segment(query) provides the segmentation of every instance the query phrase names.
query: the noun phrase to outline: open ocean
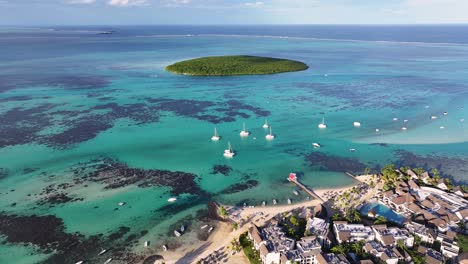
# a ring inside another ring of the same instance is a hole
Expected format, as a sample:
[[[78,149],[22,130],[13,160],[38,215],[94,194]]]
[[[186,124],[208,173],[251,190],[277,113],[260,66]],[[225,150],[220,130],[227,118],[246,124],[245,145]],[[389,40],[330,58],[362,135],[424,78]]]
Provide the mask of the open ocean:
[[[163,244],[178,245],[200,239],[199,227],[205,220],[207,202],[214,200],[224,203],[258,205],[263,201],[285,203],[287,198],[306,199],[292,195],[294,187],[285,180],[290,171],[298,172],[303,182],[314,188],[323,188],[350,185],[352,181],[344,172],[362,173],[367,167],[375,171],[387,163],[435,168],[458,183],[468,183],[468,26],[190,26],[38,27],[24,28],[0,27],[0,263],[74,263],[81,259],[88,259],[90,263],[102,263],[110,256],[96,257],[101,248],[112,248],[114,255],[157,254]],[[174,75],[163,70],[168,64],[194,57],[230,54],[242,54],[286,58],[305,62],[310,68],[306,71],[273,75],[225,77],[195,77]],[[266,118],[271,125],[276,140],[265,141],[266,130],[261,128]],[[222,154],[229,140],[238,155],[228,161]],[[184,223],[189,233],[176,239],[171,232]],[[247,138],[238,137],[244,121],[252,134]],[[209,141],[216,126],[222,138],[219,142]],[[328,127],[322,131],[317,127],[324,116]],[[19,235],[18,230],[35,231],[35,236]],[[177,197],[175,204],[166,202],[169,197]],[[314,150],[312,142],[320,143],[322,147]],[[142,247],[145,240],[152,242],[149,248]],[[354,120],[362,123],[360,128],[353,127]],[[113,34],[99,34],[113,29]]]

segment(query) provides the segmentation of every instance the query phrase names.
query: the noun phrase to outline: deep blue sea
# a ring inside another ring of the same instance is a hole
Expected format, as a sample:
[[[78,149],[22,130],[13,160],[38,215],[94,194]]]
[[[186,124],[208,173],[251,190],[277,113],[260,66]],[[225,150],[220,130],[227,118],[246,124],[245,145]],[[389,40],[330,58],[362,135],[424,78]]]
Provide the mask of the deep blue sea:
[[[285,179],[289,172],[298,172],[302,181],[315,189],[350,185],[352,181],[344,172],[361,173],[367,168],[376,171],[387,163],[439,169],[443,175],[461,183],[468,182],[468,46],[468,26],[349,26],[271,25],[267,26],[184,26],[0,27],[0,211],[0,263],[74,263],[84,258],[90,263],[103,263],[111,254],[122,259],[139,258],[153,254],[162,254],[161,245],[167,243],[172,251],[187,243],[198,243],[207,236],[200,231],[200,225],[213,224],[206,216],[207,203],[212,200],[227,204],[258,204],[275,199],[284,204],[289,197],[301,202],[306,196],[292,196],[293,187]],[[166,66],[178,61],[203,56],[235,54],[278,57],[304,61],[310,68],[305,71],[262,76],[198,77],[175,75],[164,70]],[[229,140],[237,154],[233,159],[225,159],[222,154]],[[267,119],[276,137],[273,141],[264,140],[268,130],[261,128]],[[173,230],[182,224],[188,227],[182,239],[174,237]],[[244,121],[251,134],[248,138],[238,137]],[[210,138],[216,126],[222,138],[219,142],[212,142]],[[97,256],[102,247],[112,249],[109,255]],[[326,129],[317,128],[323,117],[327,125]],[[311,143],[320,143],[321,149],[313,148]],[[151,241],[151,247],[143,247],[144,241]],[[352,122],[361,122],[361,127],[354,127]],[[173,203],[167,203],[170,197],[178,199]]]

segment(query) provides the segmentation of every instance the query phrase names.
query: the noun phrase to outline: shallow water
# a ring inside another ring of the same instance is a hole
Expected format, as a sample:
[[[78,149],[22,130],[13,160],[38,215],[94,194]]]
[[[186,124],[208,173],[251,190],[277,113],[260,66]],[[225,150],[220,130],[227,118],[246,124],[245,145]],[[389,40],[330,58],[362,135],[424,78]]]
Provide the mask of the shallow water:
[[[284,180],[290,171],[299,172],[301,181],[314,188],[344,186],[353,182],[343,171],[362,172],[367,167],[376,169],[389,162],[413,166],[438,167],[443,174],[461,182],[467,182],[468,156],[468,141],[467,117],[468,45],[461,43],[408,43],[412,41],[432,42],[425,39],[380,38],[389,42],[372,41],[363,37],[359,41],[319,40],[313,38],[326,38],[324,31],[291,35],[299,38],[257,37],[257,35],[275,35],[267,29],[255,28],[248,32],[254,36],[235,36],[240,33],[229,27],[223,34],[222,29],[190,28],[195,33],[216,35],[187,35],[187,29],[169,28],[162,30],[125,28],[110,36],[86,32],[31,30],[0,32],[0,49],[9,51],[0,55],[0,165],[0,210],[8,214],[52,214],[63,220],[66,232],[79,232],[86,236],[102,233],[106,236],[127,225],[134,234],[147,229],[148,234],[138,236],[136,244],[121,242],[140,253],[143,240],[157,244],[168,239],[175,240],[170,232],[184,219],[189,223],[211,199],[230,204],[271,202],[275,198],[282,204],[289,198],[302,201],[306,196],[295,197],[292,193],[295,187]],[[307,71],[266,76],[216,77],[194,77],[173,75],[164,70],[165,66],[179,60],[201,56],[240,54],[281,57],[303,61],[310,67]],[[168,186],[139,187],[135,184],[108,190],[102,182],[91,182],[80,169],[106,158],[123,163],[132,168],[190,172],[197,176],[191,184],[199,189],[198,193],[174,195]],[[31,248],[14,243],[0,245],[0,262],[16,261],[35,264],[44,254],[27,255]],[[77,200],[58,204],[40,203],[46,196],[42,190],[54,183],[54,193],[64,193]],[[212,174],[213,165],[227,165],[233,169],[228,175]],[[267,117],[276,137],[272,142],[264,139],[268,131],[261,127]],[[229,140],[238,155],[228,160],[221,156]],[[238,137],[243,121],[252,134],[247,138]],[[215,125],[222,138],[218,143],[209,141]],[[325,130],[317,129],[323,116],[328,126]],[[257,183],[247,187],[238,184],[251,180]],[[167,199],[177,195],[177,202],[168,205]],[[316,141],[323,146],[316,150],[310,145]],[[72,184],[68,188],[56,187],[60,183]],[[362,123],[360,128],[353,127],[354,120]],[[290,32],[297,33],[301,30],[293,27]],[[430,115],[438,115],[437,120],[431,120]],[[123,200],[126,206],[117,206]]]

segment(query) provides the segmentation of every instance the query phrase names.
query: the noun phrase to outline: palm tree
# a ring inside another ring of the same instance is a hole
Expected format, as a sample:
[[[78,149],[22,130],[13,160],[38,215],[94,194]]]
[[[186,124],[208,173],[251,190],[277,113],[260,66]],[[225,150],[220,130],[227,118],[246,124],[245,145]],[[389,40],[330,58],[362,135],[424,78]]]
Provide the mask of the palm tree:
[[[361,255],[363,251],[363,246],[360,242],[362,241],[360,241],[353,243],[351,246],[351,250],[357,255]]]
[[[397,247],[403,250],[406,250],[406,245],[404,240],[403,239],[399,239],[398,241],[397,239]]]
[[[382,216],[377,216],[375,221],[374,224],[384,224],[388,221]]]

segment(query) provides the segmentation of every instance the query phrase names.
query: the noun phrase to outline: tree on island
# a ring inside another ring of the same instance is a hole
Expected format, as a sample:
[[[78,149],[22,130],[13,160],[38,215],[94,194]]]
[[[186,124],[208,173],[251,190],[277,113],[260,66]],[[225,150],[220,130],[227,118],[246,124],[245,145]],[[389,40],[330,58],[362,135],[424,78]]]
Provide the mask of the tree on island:
[[[381,170],[382,175],[382,179],[384,182],[384,190],[394,189],[396,187],[395,184],[398,179],[398,173],[396,172],[394,164],[386,164]]]
[[[415,168],[413,170],[416,174],[417,175],[419,176],[425,172],[425,170],[423,168],[419,167]]]

